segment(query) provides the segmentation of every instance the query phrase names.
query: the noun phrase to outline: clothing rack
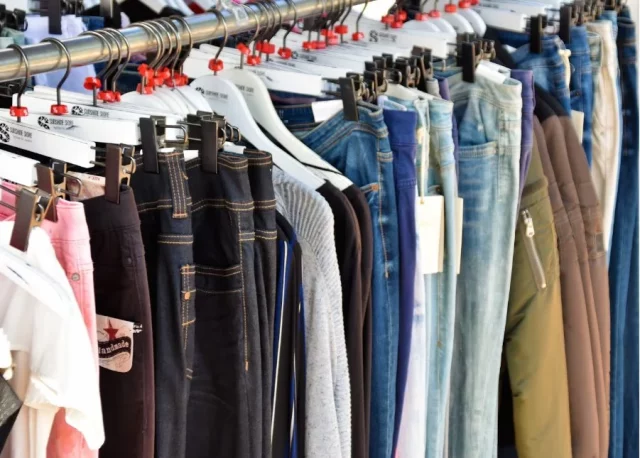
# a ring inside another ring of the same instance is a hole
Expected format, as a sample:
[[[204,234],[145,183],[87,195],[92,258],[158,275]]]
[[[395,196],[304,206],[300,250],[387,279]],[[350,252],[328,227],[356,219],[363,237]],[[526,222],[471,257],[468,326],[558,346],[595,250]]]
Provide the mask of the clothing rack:
[[[87,35],[62,41],[71,55],[72,66],[77,67],[109,60],[109,50],[98,37]],[[43,73],[66,68],[67,64],[65,54],[54,43],[43,43],[22,47],[28,59],[30,75]],[[292,0],[288,3],[284,0],[273,0],[271,4],[277,6],[282,18],[282,22],[293,20],[295,15],[299,19],[320,15],[323,11],[335,11],[349,3],[342,0]],[[273,21],[273,13],[279,21],[278,14],[269,12],[251,3],[245,10],[247,18],[239,20],[230,9],[222,11],[229,36],[255,29],[257,20],[261,25],[267,24],[269,20]],[[184,18],[189,26],[194,43],[200,43],[224,36],[224,26],[220,24],[216,15],[211,12]],[[156,38],[152,36],[142,27],[133,25],[120,30],[128,42],[132,53],[154,52],[157,48]],[[24,77],[26,70],[19,53],[12,49],[0,50],[0,82]],[[175,27],[179,30],[183,46],[189,45],[189,33],[180,21],[173,20]],[[169,37],[165,35],[162,38],[166,46],[170,46]],[[363,4],[366,0],[352,0],[352,5]],[[296,4],[294,10],[290,3]]]

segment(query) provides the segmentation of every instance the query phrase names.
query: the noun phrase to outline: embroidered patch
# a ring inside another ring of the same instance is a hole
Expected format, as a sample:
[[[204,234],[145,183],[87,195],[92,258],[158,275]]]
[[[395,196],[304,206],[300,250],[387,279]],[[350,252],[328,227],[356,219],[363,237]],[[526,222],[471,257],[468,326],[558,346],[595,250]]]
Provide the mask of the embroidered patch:
[[[97,315],[98,350],[100,367],[117,372],[125,373],[131,370],[133,362],[133,334],[139,331],[134,323],[101,315]]]

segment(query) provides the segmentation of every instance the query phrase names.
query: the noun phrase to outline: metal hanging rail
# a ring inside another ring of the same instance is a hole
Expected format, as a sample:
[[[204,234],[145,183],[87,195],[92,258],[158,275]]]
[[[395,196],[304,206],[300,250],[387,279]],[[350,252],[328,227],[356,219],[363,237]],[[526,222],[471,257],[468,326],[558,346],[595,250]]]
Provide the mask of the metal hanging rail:
[[[109,50],[98,37],[87,35],[63,40],[70,54],[72,66],[77,67],[109,60]],[[54,43],[42,43],[22,47],[28,58],[31,75],[43,73],[66,68],[66,57]],[[194,42],[199,43],[222,37],[224,28],[213,12],[184,18],[189,25]],[[257,19],[263,25],[268,23],[268,14],[265,9],[252,4],[248,6],[254,13],[247,11],[247,19],[240,22],[230,10],[222,12],[230,36],[255,29]],[[155,52],[157,47],[156,39],[140,26],[133,25],[120,30],[128,41],[132,53]],[[25,67],[18,52],[11,49],[0,50],[0,81],[12,80],[25,76]],[[298,19],[320,15],[324,11],[330,11],[332,7],[337,9],[348,3],[343,0],[292,0],[295,4]],[[282,14],[282,22],[294,19],[294,10],[285,0],[273,0],[272,4],[276,5]],[[189,42],[189,33],[180,21],[172,20],[180,32],[183,46],[187,46]],[[365,0],[353,0],[352,5],[365,3]],[[170,46],[168,35],[163,37],[166,46]]]

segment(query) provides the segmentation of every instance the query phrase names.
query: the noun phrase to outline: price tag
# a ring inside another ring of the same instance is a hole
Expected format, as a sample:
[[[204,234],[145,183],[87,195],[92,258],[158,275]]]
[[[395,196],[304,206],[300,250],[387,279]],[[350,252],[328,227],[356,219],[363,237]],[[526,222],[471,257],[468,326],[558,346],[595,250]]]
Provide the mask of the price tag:
[[[437,195],[418,198],[417,202],[416,217],[418,234],[420,246],[420,261],[423,274],[431,274],[443,271],[444,255],[444,197]]]

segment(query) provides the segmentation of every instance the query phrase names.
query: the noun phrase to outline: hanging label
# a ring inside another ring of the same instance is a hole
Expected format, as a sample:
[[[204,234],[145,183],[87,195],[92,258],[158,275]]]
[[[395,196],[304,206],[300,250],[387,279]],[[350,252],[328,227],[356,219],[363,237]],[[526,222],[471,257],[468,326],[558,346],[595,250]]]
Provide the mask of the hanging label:
[[[456,200],[455,210],[456,232],[455,237],[456,235],[456,273],[460,275],[461,265],[462,242],[463,238],[463,198],[457,197]]]
[[[326,101],[313,102],[311,106],[314,117],[314,121],[317,123],[323,122],[329,119],[339,112],[343,109],[343,104],[342,100],[330,100]]]
[[[131,371],[133,361],[133,337],[135,330],[135,326],[133,322],[126,321],[97,314],[96,319],[98,339],[98,345],[99,363],[100,367],[117,372],[124,373]]]
[[[420,248],[420,260],[423,274],[431,274],[443,271],[444,263],[444,197],[439,196],[427,196],[423,198],[418,198],[417,202],[416,217]]]
[[[572,110],[571,114],[571,118],[580,143],[582,143],[583,139],[584,119],[584,113],[576,110]]]

